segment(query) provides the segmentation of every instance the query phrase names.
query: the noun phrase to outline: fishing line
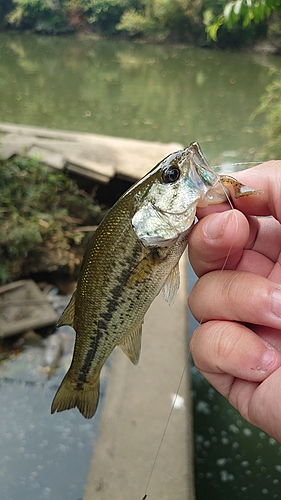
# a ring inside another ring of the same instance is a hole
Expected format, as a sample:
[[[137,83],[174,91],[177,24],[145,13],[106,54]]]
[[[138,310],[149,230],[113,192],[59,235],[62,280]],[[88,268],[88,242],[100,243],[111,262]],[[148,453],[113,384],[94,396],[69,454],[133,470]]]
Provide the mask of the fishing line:
[[[175,405],[183,379],[189,361],[190,351],[190,347],[188,350],[186,361],[182,372],[180,378],[172,405],[168,415],[162,435],[156,453],[150,472],[148,478],[145,490],[145,493],[141,500],[146,500],[148,496],[147,494],[148,490],[151,480],[162,445],[164,440]],[[231,210],[234,210],[234,206],[230,197],[228,189],[221,183],[222,187]],[[233,241],[229,249],[227,254],[223,265],[221,269],[221,273],[225,269],[228,259],[231,253],[232,249],[234,245]],[[235,166],[240,165],[253,164],[257,165],[257,162],[245,162],[241,163],[233,163],[229,165]],[[203,322],[205,317],[202,317],[199,323],[199,327]]]
[[[162,445],[166,434],[171,417],[174,409],[177,398],[179,394],[180,387],[182,383],[185,371],[187,367],[188,360],[190,352],[190,349],[182,372],[180,378],[174,399],[173,400],[171,408],[169,412],[163,432],[161,438],[160,442],[158,446],[154,460],[150,471],[145,490],[145,493],[141,500],[145,500],[147,497],[147,493],[150,483],[156,464],[159,454]]]
[[[257,165],[262,162],[260,161],[249,161],[245,162],[241,162],[231,163],[227,163],[220,165],[215,165],[211,167],[213,168],[220,168],[220,170],[222,166],[225,167],[241,166],[246,165]]]

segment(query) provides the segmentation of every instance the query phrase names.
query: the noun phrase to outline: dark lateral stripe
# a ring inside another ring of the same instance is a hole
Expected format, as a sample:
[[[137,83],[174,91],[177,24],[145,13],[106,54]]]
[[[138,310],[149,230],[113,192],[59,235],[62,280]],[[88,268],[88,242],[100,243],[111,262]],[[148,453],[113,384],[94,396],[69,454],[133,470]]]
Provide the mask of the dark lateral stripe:
[[[93,360],[96,354],[98,347],[104,336],[109,336],[108,325],[112,319],[114,314],[122,302],[122,294],[130,273],[130,268],[125,269],[123,269],[119,276],[115,276],[118,280],[118,284],[113,287],[110,291],[110,296],[107,300],[105,310],[101,311],[96,326],[96,331],[97,333],[91,336],[91,342],[83,363],[79,371],[76,389],[79,389],[86,381],[92,365]],[[116,346],[112,345],[112,349]]]

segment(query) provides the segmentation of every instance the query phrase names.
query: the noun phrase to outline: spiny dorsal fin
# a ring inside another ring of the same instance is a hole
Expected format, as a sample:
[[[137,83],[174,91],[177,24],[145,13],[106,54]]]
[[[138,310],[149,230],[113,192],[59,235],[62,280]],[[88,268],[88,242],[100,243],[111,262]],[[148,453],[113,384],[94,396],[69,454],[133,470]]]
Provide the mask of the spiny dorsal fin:
[[[74,327],[75,304],[76,300],[76,290],[75,290],[72,296],[70,301],[65,309],[62,314],[57,324],[57,328],[64,325],[68,325]]]
[[[134,365],[138,364],[141,348],[142,327],[143,319],[133,330],[132,332],[127,335],[119,345],[119,346],[127,356]]]
[[[162,289],[163,291],[163,295],[164,299],[168,302],[169,305],[172,305],[175,299],[178,290],[180,285],[180,279],[179,264],[177,264],[172,270],[168,276],[164,284]]]

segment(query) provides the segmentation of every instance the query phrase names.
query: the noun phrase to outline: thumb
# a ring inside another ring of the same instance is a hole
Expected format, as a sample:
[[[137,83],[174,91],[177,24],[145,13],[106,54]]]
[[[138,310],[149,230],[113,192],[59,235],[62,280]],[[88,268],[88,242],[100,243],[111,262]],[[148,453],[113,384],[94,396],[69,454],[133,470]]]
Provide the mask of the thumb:
[[[212,270],[219,270],[223,268],[234,269],[238,264],[250,235],[250,229],[248,220],[242,213],[237,210],[232,210],[224,212],[207,215],[195,225],[190,234],[188,250],[190,262],[196,274],[200,276]]]

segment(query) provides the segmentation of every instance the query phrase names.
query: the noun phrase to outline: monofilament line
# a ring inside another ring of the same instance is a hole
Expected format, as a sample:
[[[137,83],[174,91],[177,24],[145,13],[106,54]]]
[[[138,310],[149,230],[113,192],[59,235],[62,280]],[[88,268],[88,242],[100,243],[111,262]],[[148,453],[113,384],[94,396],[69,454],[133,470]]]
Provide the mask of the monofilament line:
[[[164,440],[167,430],[171,417],[172,413],[174,409],[175,405],[183,379],[184,375],[187,366],[189,354],[189,352],[184,366],[178,385],[174,399],[171,408],[169,412],[161,439],[157,449],[155,457],[151,468],[146,486],[144,495],[141,500],[145,500],[147,497],[147,493],[150,483],[156,464],[162,444]]]
[[[179,394],[180,386],[181,386],[185,371],[186,370],[190,353],[189,349],[185,364],[180,378],[175,397],[172,403],[172,405],[169,413],[167,419],[161,439],[159,444],[157,450],[151,469],[149,475],[145,490],[145,493],[141,500],[146,500],[148,496],[147,493],[151,480],[156,464],[159,454],[161,448],[167,431],[168,427],[175,405],[176,400]],[[234,208],[233,204],[227,190],[223,184],[222,185],[223,189],[228,202],[232,211]],[[230,247],[223,266],[221,270],[222,271],[224,270],[234,244],[233,242]],[[205,319],[202,317],[199,324],[201,325]],[[246,163],[252,163],[251,161]]]

